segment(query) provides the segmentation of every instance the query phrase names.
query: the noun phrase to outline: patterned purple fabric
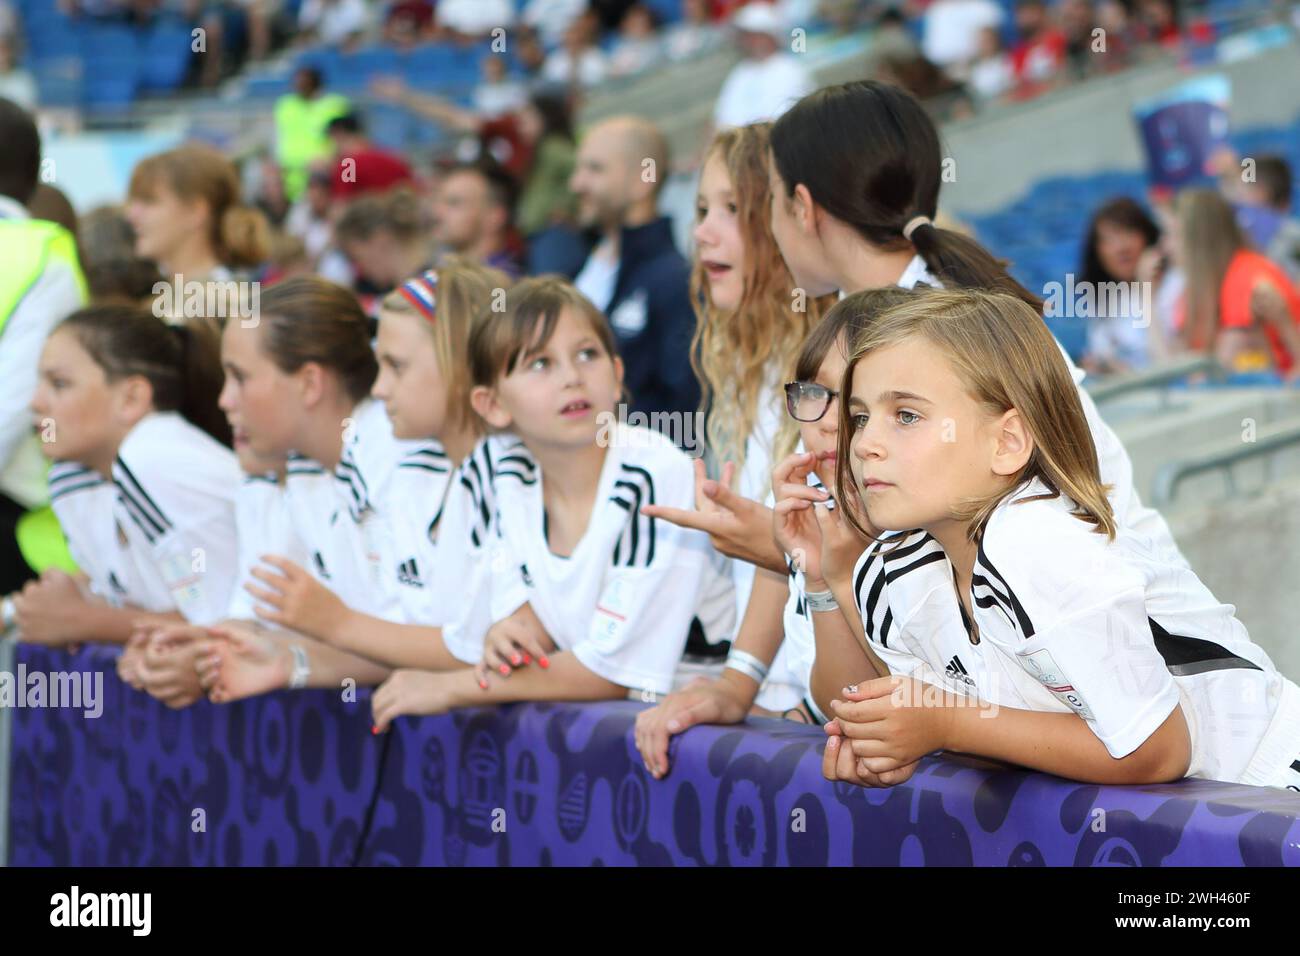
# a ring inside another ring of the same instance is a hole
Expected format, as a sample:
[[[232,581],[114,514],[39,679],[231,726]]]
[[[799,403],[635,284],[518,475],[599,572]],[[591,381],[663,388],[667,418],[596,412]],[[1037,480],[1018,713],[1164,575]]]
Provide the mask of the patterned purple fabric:
[[[353,704],[328,691],[282,693],[219,708],[203,703],[176,713],[119,683],[109,652],[88,649],[76,657],[24,647],[19,656],[29,670],[104,670],[104,715],[91,721],[75,710],[16,710],[11,813],[11,864],[279,864],[622,865],[961,865],[1300,865],[1300,795],[1200,781],[1149,787],[1089,787],[1038,774],[975,769],[946,759],[926,759],[909,783],[886,791],[830,784],[820,777],[821,730],[775,721],[694,729],[673,743],[673,770],[665,781],[650,780],[635,753],[631,729],[639,703],[518,705],[398,722],[386,737],[372,737],[365,693]],[[374,821],[357,855],[369,809]]]

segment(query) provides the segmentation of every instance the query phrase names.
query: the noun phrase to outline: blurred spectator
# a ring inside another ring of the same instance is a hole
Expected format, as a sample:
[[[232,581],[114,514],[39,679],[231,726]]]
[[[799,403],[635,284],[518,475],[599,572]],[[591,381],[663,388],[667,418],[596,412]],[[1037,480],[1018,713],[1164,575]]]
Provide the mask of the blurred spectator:
[[[0,33],[0,96],[17,104],[26,110],[34,110],[38,103],[38,89],[33,75],[19,65],[15,54],[14,35]]]
[[[522,274],[521,246],[512,224],[514,184],[505,173],[486,162],[456,165],[444,175],[435,197],[433,237],[446,251],[501,270],[516,279]]]
[[[387,7],[383,27],[383,38],[386,43],[404,49],[429,39],[434,31],[434,8],[430,0],[396,0]]]
[[[269,228],[261,212],[241,203],[239,178],[233,163],[213,147],[195,144],[180,147],[142,159],[132,172],[125,213],[136,235],[135,254],[153,260],[168,281],[180,274],[187,281],[226,280],[234,278],[234,271],[260,266],[266,258]]]
[[[78,232],[77,217],[74,208],[64,193],[56,187],[45,183],[38,183],[36,188],[27,204],[29,216],[33,219],[57,223],[69,232],[75,240]]]
[[[136,255],[134,251],[136,241],[134,232],[121,206],[101,206],[80,217],[78,240],[79,254],[92,303],[113,302],[144,306],[153,296],[154,285],[162,278],[154,261]]]
[[[1175,47],[1181,43],[1182,36],[1179,24],[1179,12],[1175,0],[1138,0],[1137,6],[1138,22],[1137,29],[1142,42],[1154,43],[1164,47]]]
[[[633,411],[692,414],[697,408],[701,394],[690,364],[690,345],[695,319],[689,295],[689,266],[673,243],[671,221],[657,214],[657,201],[664,175],[646,175],[646,170],[666,171],[669,161],[667,143],[660,129],[640,117],[614,117],[593,125],[580,144],[571,186],[578,203],[578,225],[599,231],[601,238],[574,283],[608,317],[625,365],[625,380]]]
[[[521,108],[528,102],[528,90],[525,84],[508,77],[507,72],[508,61],[503,54],[490,54],[482,59],[483,80],[475,87],[473,98],[474,109],[481,117],[494,118]]]
[[[364,0],[303,0],[298,17],[298,34],[295,40],[301,45],[320,43],[329,46],[345,46],[351,44],[361,37],[370,26],[370,12]]]
[[[558,46],[562,41],[564,34],[572,23],[587,10],[587,0],[527,0],[523,8],[521,18],[523,23],[537,32],[545,46]]]
[[[477,140],[475,148],[459,156],[464,162],[487,155],[502,166],[520,185],[520,197],[517,222],[526,235],[566,218],[572,202],[567,190],[568,175],[573,163],[574,147],[569,103],[563,96],[542,93],[534,94],[524,109],[493,119],[485,119],[440,97],[411,91],[399,78],[382,78],[372,82],[372,92],[380,99],[401,104],[455,131],[473,134]]]
[[[85,291],[73,237],[57,224],[31,219],[26,206],[37,189],[41,162],[41,139],[32,116],[16,104],[0,98],[0,224],[0,329],[4,330],[0,342],[0,595],[13,592],[68,552],[54,524],[41,533],[37,520],[49,498],[45,478],[47,468],[33,424],[29,403],[37,384],[37,366],[46,339],[55,324],[83,304]]]
[[[262,155],[244,165],[246,174],[251,174],[251,181],[245,181],[245,189],[255,196],[254,204],[262,213],[273,227],[279,228],[284,222],[291,207],[291,203],[285,191],[284,178],[279,165],[269,156]]]
[[[1091,0],[1060,0],[1056,10],[1056,15],[1065,41],[1064,54],[1065,65],[1073,78],[1081,78],[1101,70],[1100,54],[1094,51],[1093,31],[1096,26],[1096,17]]]
[[[541,69],[541,78],[552,84],[579,87],[592,87],[601,83],[608,73],[608,63],[605,55],[596,44],[598,33],[598,22],[595,15],[589,11],[574,20],[565,32],[562,45],[548,56]]]
[[[299,197],[306,182],[308,166],[314,161],[331,157],[334,147],[326,132],[330,120],[349,113],[350,105],[345,96],[324,92],[320,71],[310,67],[300,67],[293,76],[294,92],[282,96],[275,102],[274,115],[276,141],[275,154],[283,172],[286,193],[291,202]]]
[[[1050,14],[1043,0],[1018,0],[1015,11],[1015,21],[1019,38],[1012,50],[1011,58],[1016,84],[1016,96],[1029,97],[1042,93],[1057,81],[1064,65],[1066,38],[1062,31],[1052,22]]]
[[[367,195],[353,201],[344,209],[335,226],[335,242],[354,268],[355,276],[354,289],[370,315],[379,300],[405,279],[434,267],[434,251],[420,215],[418,198],[408,190],[397,189],[388,193]]]
[[[435,13],[437,24],[439,28],[465,38],[486,36],[495,28],[509,29],[515,22],[515,12],[512,0],[438,0]]]
[[[979,31],[977,55],[970,68],[967,86],[978,100],[987,102],[999,99],[1011,89],[1014,83],[1014,72],[1010,59],[1003,49],[999,29],[992,27],[984,27]]]
[[[1139,40],[1132,21],[1129,8],[1123,0],[1099,0],[1096,6],[1096,26],[1104,31],[1105,53],[1099,56],[1100,68],[1109,71],[1120,69],[1129,63]]]
[[[377,147],[366,137],[360,116],[354,112],[332,119],[327,126],[327,133],[333,144],[336,167],[332,189],[335,200],[346,200],[372,192],[382,192],[400,184],[412,184],[414,177],[411,168],[400,155]]]
[[[331,243],[333,229],[331,220],[333,169],[327,165],[311,169],[305,191],[298,201],[292,206],[285,221],[285,231],[303,242],[306,256],[314,267]]]
[[[775,119],[796,101],[815,88],[808,71],[789,50],[791,36],[778,12],[766,3],[752,2],[739,10],[731,21],[745,57],[732,68],[724,82],[714,109],[714,126],[719,129]]]
[[[1141,286],[1127,285],[1125,296],[1103,295],[1104,283],[1138,283],[1138,264],[1146,250],[1156,248],[1160,238],[1160,229],[1139,203],[1126,196],[1107,201],[1094,213],[1085,238],[1082,263],[1078,284],[1092,288],[1097,313],[1088,317],[1087,346],[1082,362],[1084,369],[1096,375],[1145,368],[1151,361],[1150,337],[1160,332],[1153,315],[1142,315]],[[1108,308],[1127,301],[1129,309],[1114,312]],[[1130,294],[1137,288],[1140,294]]]
[[[281,12],[282,0],[218,0],[207,4],[199,15],[199,24],[205,32],[205,45],[199,82],[206,87],[214,86],[220,81],[231,52],[228,37],[246,37],[247,59],[259,63],[270,53],[274,34],[274,25]],[[188,3],[182,5],[182,14],[189,20]]]
[[[926,8],[923,18],[922,52],[929,61],[946,70],[955,78],[965,78],[968,66],[979,56],[981,32],[987,28],[1000,31],[1004,18],[1002,7],[992,0],[936,0]]]
[[[0,40],[13,39],[17,34],[17,15],[12,5],[6,0],[0,0]]]
[[[269,285],[296,276],[312,273],[312,263],[301,238],[279,230],[274,230],[271,235],[268,260],[263,282]]]
[[[626,12],[637,0],[589,0],[588,8],[594,15],[593,27],[597,35],[604,32],[615,31],[623,19]]]
[[[1184,344],[1194,351],[1211,351],[1224,367],[1236,372],[1257,372],[1273,369],[1289,380],[1300,376],[1300,294],[1277,264],[1249,248],[1230,205],[1218,192],[1207,189],[1188,189],[1179,194],[1175,202],[1175,250],[1187,279],[1180,316],[1176,321]]]
[[[541,72],[546,60],[546,53],[536,30],[529,27],[525,27],[518,30],[514,37],[514,56],[515,62],[528,82],[540,82]]]
[[[610,76],[632,76],[644,71],[660,60],[662,48],[660,39],[657,33],[658,26],[653,12],[643,4],[637,3],[628,9],[619,28],[618,38],[610,52],[608,66]]]
[[[682,20],[669,26],[664,33],[663,46],[668,59],[672,61],[687,60],[719,48],[725,40],[725,31],[711,20],[708,0],[682,0]]]
[[[1290,166],[1283,157],[1275,155],[1263,155],[1256,158],[1254,182],[1242,184],[1238,192],[1244,209],[1238,209],[1239,222],[1246,210],[1256,211],[1254,228],[1248,228],[1255,247],[1262,250],[1286,271],[1293,282],[1300,282],[1300,221],[1291,215],[1293,196],[1293,178]]]

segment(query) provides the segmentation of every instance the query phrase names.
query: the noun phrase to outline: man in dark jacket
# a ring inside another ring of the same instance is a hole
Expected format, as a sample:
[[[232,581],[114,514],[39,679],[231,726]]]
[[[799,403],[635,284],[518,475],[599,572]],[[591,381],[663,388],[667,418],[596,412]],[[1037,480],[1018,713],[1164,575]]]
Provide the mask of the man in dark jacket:
[[[625,366],[625,381],[632,398],[628,413],[671,413],[673,433],[662,427],[663,414],[650,420],[680,443],[692,433],[686,418],[697,411],[701,392],[688,360],[695,319],[689,296],[689,265],[673,244],[670,220],[657,213],[657,198],[668,169],[668,146],[661,132],[651,122],[635,117],[613,117],[593,126],[581,143],[570,185],[577,199],[579,226],[599,231],[601,237],[574,282],[608,316]]]

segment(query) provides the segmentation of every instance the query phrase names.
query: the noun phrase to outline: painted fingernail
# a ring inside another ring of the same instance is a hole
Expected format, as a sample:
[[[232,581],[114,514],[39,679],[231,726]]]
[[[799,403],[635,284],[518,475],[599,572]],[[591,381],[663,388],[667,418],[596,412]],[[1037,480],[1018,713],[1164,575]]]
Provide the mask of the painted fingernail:
[[[477,682],[482,690],[487,690],[488,684],[486,680],[481,679]]]
[[[380,732],[380,728],[376,725],[372,725],[371,731],[373,735],[378,735]]]
[[[541,667],[545,669],[549,667],[549,659],[545,656],[539,657],[539,663]]]
[[[508,675],[510,670],[507,664],[503,664],[499,666],[499,671],[504,675]]]
[[[526,665],[530,664],[532,659],[530,654],[524,654],[523,657],[523,663]]]
[[[511,663],[515,666],[520,666],[522,662],[522,657],[518,654],[514,654],[511,658]]]

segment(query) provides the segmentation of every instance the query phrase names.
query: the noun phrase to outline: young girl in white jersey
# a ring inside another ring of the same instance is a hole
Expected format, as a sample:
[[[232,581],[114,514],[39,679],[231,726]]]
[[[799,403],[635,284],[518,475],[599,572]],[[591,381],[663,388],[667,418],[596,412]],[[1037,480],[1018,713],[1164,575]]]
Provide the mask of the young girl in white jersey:
[[[407,442],[406,451],[373,504],[382,523],[376,544],[386,591],[396,596],[399,620],[389,620],[344,604],[308,572],[286,565],[277,576],[263,571],[251,591],[264,603],[255,611],[259,617],[384,667],[454,668],[478,662],[487,617],[467,597],[479,587],[474,579],[487,570],[486,556],[470,542],[472,496],[459,478],[459,464],[469,458],[482,426],[469,403],[468,341],[473,323],[490,307],[495,290],[508,288],[509,280],[502,272],[454,259],[437,272],[428,272],[403,284],[382,303],[377,344],[379,373],[371,392],[383,404],[396,439]],[[216,648],[212,659],[204,662],[204,680],[216,700],[232,700],[249,687],[287,686],[293,671],[290,649],[244,639]],[[310,676],[301,684],[312,687],[333,680],[331,666],[316,666],[321,652],[315,642],[299,643]],[[355,483],[342,483],[350,497]]]
[[[502,439],[484,505],[496,514],[497,551],[489,598],[496,623],[485,638],[481,668],[441,673],[399,671],[375,692],[372,703],[376,728],[383,729],[398,715],[438,713],[461,706],[517,700],[590,700],[669,692],[690,629],[713,625],[702,605],[707,586],[709,546],[707,537],[640,514],[641,505],[660,501],[683,507],[694,497],[692,461],[658,432],[619,423],[614,410],[622,392],[622,368],[605,317],[566,281],[547,276],[522,282],[507,293],[505,312],[489,314],[470,339],[474,407],[493,429],[512,431],[513,439]],[[726,624],[734,618],[730,595],[723,594]]]
[[[895,308],[874,320],[845,372],[838,487],[855,489],[870,527],[916,529],[886,536],[864,553],[853,573],[858,606],[877,676],[832,701],[824,769],[829,778],[891,786],[909,777],[921,756],[943,749],[999,760],[1085,782],[1138,784],[1174,781],[1186,775],[1268,786],[1300,786],[1300,690],[1278,672],[1233,616],[1185,566],[1170,562],[1156,541],[1117,522],[1101,478],[1095,447],[1068,368],[1037,313],[1010,296],[972,292],[934,292]],[[939,588],[914,586],[913,571],[929,566],[952,567]]]
[[[637,716],[636,741],[650,773],[658,778],[667,772],[669,738],[699,723],[729,724],[742,722],[747,715],[781,716],[802,722],[824,723],[826,719],[811,697],[809,681],[815,654],[814,615],[808,604],[806,583],[811,569],[815,591],[822,588],[818,554],[799,554],[797,558],[785,553],[787,573],[773,589],[765,572],[759,572],[726,667],[719,679],[698,681]],[[851,346],[863,332],[872,315],[913,295],[907,290],[891,288],[861,294],[870,304],[863,308],[833,307],[805,339],[794,366],[794,380],[785,385],[785,414],[799,428],[800,446],[776,465],[775,476],[769,471],[769,488],[778,489],[788,482],[804,482],[818,501],[833,501],[839,387]],[[834,518],[836,543],[845,550],[840,562],[851,564],[868,543]],[[774,492],[768,491],[768,506],[774,505]]]
[[[31,404],[34,424],[54,465],[50,477],[52,504],[84,579],[53,570],[26,586],[15,600],[19,630],[24,640],[58,646],[89,640],[124,644],[138,625],[187,620],[205,625],[221,618],[234,583],[235,546],[233,497],[239,469],[228,446],[229,432],[215,404],[221,380],[213,332],[201,324],[171,327],[148,312],[121,306],[96,306],[74,313],[53,330],[41,355],[39,383]]]

